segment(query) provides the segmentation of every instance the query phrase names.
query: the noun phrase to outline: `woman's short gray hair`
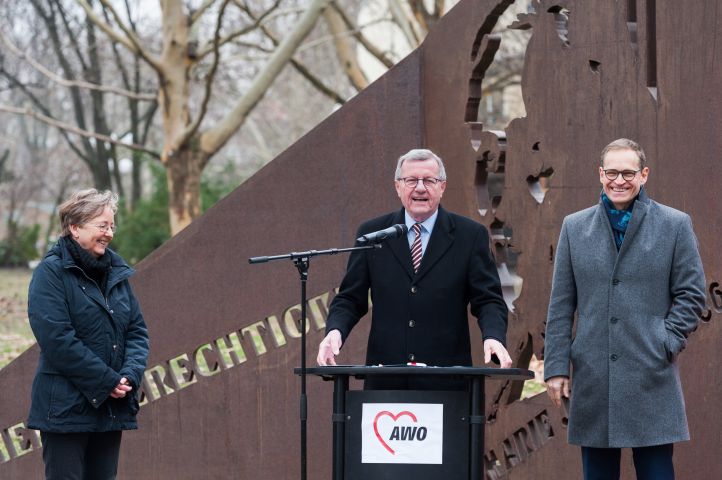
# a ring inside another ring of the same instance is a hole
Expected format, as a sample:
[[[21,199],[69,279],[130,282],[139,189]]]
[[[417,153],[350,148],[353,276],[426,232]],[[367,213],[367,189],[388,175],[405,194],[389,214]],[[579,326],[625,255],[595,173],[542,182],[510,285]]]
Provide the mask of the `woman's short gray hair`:
[[[71,234],[70,225],[82,225],[101,214],[106,207],[111,209],[115,215],[117,211],[118,199],[118,195],[108,190],[101,192],[93,188],[76,191],[59,207],[59,214],[62,230],[62,236],[66,236]]]
[[[401,170],[402,166],[405,161],[424,161],[432,159],[436,161],[439,167],[439,179],[446,182],[446,174],[444,164],[440,157],[439,157],[430,150],[426,149],[414,149],[401,156],[398,160],[395,175],[395,180],[399,180],[401,177]]]
[[[604,159],[608,152],[620,150],[631,150],[638,156],[640,163],[639,167],[642,169],[646,166],[646,156],[641,146],[635,141],[625,138],[620,138],[615,140],[606,146],[602,151],[600,160],[602,169],[604,166]]]

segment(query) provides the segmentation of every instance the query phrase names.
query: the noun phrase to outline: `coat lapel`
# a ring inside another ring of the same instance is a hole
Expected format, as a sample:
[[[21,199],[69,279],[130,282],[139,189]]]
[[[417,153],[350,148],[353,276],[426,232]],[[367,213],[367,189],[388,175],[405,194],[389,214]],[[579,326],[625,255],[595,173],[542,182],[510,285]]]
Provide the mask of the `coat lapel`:
[[[649,198],[643,188],[634,204],[633,213],[626,231],[620,250],[617,253],[614,237],[604,204],[600,199],[595,220],[595,230],[602,232],[606,232],[601,237],[605,238],[604,247],[614,253],[609,257],[614,259],[614,263],[613,272],[616,272],[618,266],[621,258],[629,249],[633,239],[638,231],[643,220],[647,213],[649,205]]]
[[[420,268],[416,276],[417,280],[421,279],[447,251],[451,246],[454,240],[453,232],[455,227],[452,218],[443,208],[439,207],[439,213],[427,246],[422,258]]]
[[[639,230],[639,228],[643,220],[647,213],[649,205],[649,197],[646,196],[646,192],[642,189],[637,200],[635,202],[631,218],[620,249],[619,256],[620,258],[629,249],[634,237]]]
[[[613,233],[609,219],[608,219],[605,207],[602,201],[600,200],[594,219],[594,236],[598,236],[598,238],[603,239],[603,248],[611,253],[607,257],[615,260],[618,255],[617,254],[616,246]]]

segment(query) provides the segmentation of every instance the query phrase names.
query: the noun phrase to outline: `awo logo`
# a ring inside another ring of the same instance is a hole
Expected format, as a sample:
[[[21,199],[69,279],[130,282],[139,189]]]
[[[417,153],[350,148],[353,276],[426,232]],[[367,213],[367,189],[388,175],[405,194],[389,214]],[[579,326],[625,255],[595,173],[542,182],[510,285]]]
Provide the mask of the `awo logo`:
[[[364,403],[362,407],[362,463],[441,464],[443,451],[443,404],[412,404]]]
[[[389,442],[394,441],[415,441],[413,440],[423,441],[427,438],[428,428],[424,426],[397,426],[393,427],[391,434],[388,439]],[[407,416],[411,418],[413,422],[417,422],[417,417],[411,412],[407,411],[403,411],[396,415],[388,411],[382,411],[377,414],[374,420],[374,431],[379,441],[383,446],[387,450],[394,456],[396,451],[390,447],[379,431],[378,424],[380,417],[389,416],[395,421],[402,416]]]

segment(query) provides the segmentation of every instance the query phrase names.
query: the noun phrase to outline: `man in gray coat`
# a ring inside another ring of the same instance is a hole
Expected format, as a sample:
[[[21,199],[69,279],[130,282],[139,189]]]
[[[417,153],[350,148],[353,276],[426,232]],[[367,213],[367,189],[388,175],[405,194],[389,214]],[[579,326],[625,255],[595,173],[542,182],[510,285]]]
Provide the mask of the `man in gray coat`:
[[[664,480],[675,478],[672,457],[674,442],[689,440],[689,435],[677,359],[697,325],[705,302],[705,278],[690,217],[686,214],[651,200],[644,191],[649,172],[643,150],[632,140],[618,139],[602,151],[599,177],[603,187],[600,201],[597,205],[570,215],[564,219],[557,249],[545,337],[545,379],[548,393],[555,404],[561,406],[563,397],[569,399],[568,442],[582,447],[582,461],[585,479],[619,479],[620,469],[620,448],[632,447],[637,479]]]

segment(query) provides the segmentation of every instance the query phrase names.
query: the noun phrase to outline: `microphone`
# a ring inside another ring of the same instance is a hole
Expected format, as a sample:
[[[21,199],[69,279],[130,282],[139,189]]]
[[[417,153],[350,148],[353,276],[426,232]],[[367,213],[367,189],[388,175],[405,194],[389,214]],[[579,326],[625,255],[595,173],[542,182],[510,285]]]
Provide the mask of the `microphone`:
[[[380,243],[389,238],[396,238],[408,234],[408,227],[404,224],[397,224],[385,229],[363,235],[355,240],[361,244],[374,243]]]

